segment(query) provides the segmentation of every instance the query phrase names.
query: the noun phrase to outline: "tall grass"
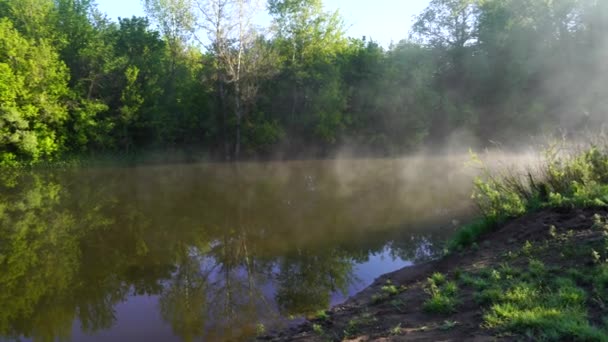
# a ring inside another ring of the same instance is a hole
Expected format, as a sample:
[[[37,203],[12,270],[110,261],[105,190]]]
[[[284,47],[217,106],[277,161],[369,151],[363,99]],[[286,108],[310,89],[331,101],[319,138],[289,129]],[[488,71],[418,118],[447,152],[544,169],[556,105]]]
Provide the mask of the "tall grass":
[[[554,145],[545,151],[540,165],[528,168],[525,172],[498,172],[490,170],[476,155],[472,156],[473,161],[481,166],[482,174],[475,180],[473,198],[481,214],[481,218],[461,228],[448,245],[448,249],[453,250],[468,246],[485,234],[507,220],[545,207],[599,207],[608,206],[608,144],[603,143],[582,147],[578,146],[567,150],[558,145]]]

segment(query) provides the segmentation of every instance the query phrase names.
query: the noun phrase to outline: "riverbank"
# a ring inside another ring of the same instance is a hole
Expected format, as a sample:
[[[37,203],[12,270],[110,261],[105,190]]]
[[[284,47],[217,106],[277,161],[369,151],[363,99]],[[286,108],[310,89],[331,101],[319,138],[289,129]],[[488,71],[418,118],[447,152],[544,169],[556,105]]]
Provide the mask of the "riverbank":
[[[481,218],[461,228],[447,244],[446,255],[438,260],[403,269],[380,277],[372,285],[343,304],[326,312],[321,312],[304,325],[265,339],[277,341],[289,340],[314,341],[338,340],[481,341],[505,340],[608,341],[608,152],[604,144],[602,148],[594,147],[569,153],[548,150],[545,163],[524,173],[493,174],[474,156],[482,167],[482,176],[475,181],[474,197],[481,214]]]
[[[262,339],[276,341],[322,341],[333,340],[482,341],[530,339],[553,340],[608,341],[607,319],[608,315],[608,264],[606,260],[606,248],[608,244],[608,208],[591,209],[546,209],[511,220],[494,231],[482,237],[472,248],[446,256],[438,260],[399,270],[380,277],[368,288],[351,298],[347,302],[317,316],[300,326]]]

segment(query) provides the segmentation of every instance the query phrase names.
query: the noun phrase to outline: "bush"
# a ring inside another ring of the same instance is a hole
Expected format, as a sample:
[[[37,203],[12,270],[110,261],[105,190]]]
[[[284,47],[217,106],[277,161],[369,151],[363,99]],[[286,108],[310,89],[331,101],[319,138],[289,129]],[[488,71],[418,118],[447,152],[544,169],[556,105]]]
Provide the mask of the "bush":
[[[476,155],[472,155],[473,160],[482,166],[482,175],[475,180],[473,197],[483,217],[463,227],[448,244],[448,249],[452,251],[469,245],[478,240],[480,236],[492,230],[501,223],[508,219],[520,216],[527,212],[546,207],[602,207],[608,205],[608,150],[594,146],[577,153],[555,153],[550,150],[545,153],[545,158],[541,167],[534,171],[530,170],[524,174],[496,174],[490,171]]]

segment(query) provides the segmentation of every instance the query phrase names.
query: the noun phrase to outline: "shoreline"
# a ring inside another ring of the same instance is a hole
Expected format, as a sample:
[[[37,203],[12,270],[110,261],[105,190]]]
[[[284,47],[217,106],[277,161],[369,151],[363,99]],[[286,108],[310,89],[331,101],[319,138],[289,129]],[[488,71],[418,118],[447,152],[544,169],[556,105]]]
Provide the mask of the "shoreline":
[[[608,240],[608,234],[597,229],[597,217],[608,217],[608,208],[569,209],[552,208],[537,211],[509,221],[481,237],[479,244],[462,251],[452,253],[438,259],[407,267],[380,276],[369,286],[328,311],[297,326],[265,336],[260,336],[257,340],[276,341],[385,341],[389,340],[424,341],[442,340],[451,341],[476,341],[515,340],[525,338],[526,333],[541,336],[550,328],[531,324],[519,332],[516,326],[508,328],[488,325],[494,309],[503,299],[492,298],[484,302],[484,296],[501,296],[491,291],[501,289],[508,293],[510,286],[519,286],[515,280],[496,280],[496,284],[479,288],[477,283],[490,282],[482,277],[487,274],[506,273],[505,269],[518,270],[510,279],[523,279],[521,284],[534,283],[528,277],[535,272],[533,266],[542,263],[546,279],[568,277],[568,271],[592,272],[597,265],[590,265],[591,251]],[[592,339],[568,335],[567,330],[558,340],[608,340],[608,334],[601,317],[608,314],[592,301],[585,299],[585,312],[589,313],[587,332],[600,334]],[[452,308],[444,311],[438,305],[433,312],[430,304],[437,294],[445,290],[452,283],[459,287]],[[576,288],[589,292],[585,298],[591,297],[594,292],[592,278],[590,282],[573,277]],[[572,255],[560,255],[569,244],[573,247]],[[436,278],[444,279],[441,284],[429,285]],[[547,335],[549,340],[557,339]]]

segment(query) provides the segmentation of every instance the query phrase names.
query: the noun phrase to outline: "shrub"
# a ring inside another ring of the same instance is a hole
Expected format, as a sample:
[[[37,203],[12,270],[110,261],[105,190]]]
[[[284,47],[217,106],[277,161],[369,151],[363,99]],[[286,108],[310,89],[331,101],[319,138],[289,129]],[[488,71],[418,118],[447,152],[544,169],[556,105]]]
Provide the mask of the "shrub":
[[[497,174],[490,171],[476,155],[472,155],[473,160],[481,165],[482,175],[475,180],[473,197],[483,217],[461,228],[448,244],[448,249],[452,251],[470,245],[478,240],[480,236],[494,229],[499,224],[508,219],[520,216],[526,212],[545,207],[589,207],[608,206],[608,152],[605,148],[591,147],[584,151],[577,153],[557,153],[552,150],[546,151],[543,166],[533,171],[529,170],[524,174]]]

